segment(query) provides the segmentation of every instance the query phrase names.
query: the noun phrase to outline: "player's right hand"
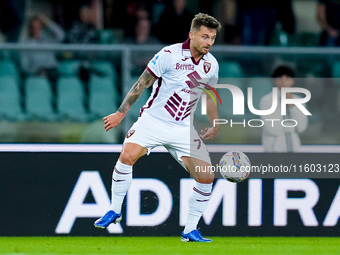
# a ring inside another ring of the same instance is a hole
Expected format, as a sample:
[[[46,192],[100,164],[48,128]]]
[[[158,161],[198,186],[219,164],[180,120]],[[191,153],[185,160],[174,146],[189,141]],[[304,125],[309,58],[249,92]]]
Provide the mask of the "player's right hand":
[[[104,127],[106,131],[110,130],[110,129],[115,127],[119,125],[122,120],[125,116],[125,114],[118,112],[111,114],[103,118],[104,123]]]

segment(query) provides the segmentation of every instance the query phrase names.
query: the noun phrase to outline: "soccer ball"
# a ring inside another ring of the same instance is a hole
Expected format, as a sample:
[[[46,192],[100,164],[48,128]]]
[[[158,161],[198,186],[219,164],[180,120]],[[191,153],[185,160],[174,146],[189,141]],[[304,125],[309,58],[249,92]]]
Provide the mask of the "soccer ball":
[[[244,181],[249,175],[251,167],[251,164],[249,159],[243,152],[237,151],[230,151],[222,156],[219,163],[220,172],[222,177],[227,180],[234,183],[238,183]]]

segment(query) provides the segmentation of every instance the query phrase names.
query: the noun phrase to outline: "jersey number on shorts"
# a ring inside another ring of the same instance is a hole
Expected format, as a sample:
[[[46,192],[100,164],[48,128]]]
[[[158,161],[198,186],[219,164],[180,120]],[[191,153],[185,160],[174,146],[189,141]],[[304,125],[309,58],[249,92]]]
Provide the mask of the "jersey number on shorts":
[[[199,150],[201,146],[201,140],[199,139],[194,139],[193,141],[198,143],[197,146],[198,151]]]

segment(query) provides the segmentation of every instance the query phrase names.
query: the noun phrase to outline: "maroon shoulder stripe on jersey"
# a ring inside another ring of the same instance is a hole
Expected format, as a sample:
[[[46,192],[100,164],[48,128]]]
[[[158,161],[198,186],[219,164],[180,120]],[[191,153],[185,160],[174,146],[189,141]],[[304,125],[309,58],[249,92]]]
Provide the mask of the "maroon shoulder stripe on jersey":
[[[154,101],[158,95],[160,88],[162,84],[162,78],[159,78],[158,81],[158,85],[153,96],[151,100],[149,100],[148,105],[144,107],[141,108],[140,115],[141,116],[145,109],[149,109],[152,105]]]
[[[146,67],[146,68],[155,79],[159,79],[161,77],[159,77],[148,67]]]

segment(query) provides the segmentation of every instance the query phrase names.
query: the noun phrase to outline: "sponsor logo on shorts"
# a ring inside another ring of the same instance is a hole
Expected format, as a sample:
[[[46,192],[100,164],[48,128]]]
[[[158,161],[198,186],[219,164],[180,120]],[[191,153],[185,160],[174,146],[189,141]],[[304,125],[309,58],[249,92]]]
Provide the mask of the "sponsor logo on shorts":
[[[126,136],[126,138],[130,138],[135,132],[135,130],[129,130]]]

